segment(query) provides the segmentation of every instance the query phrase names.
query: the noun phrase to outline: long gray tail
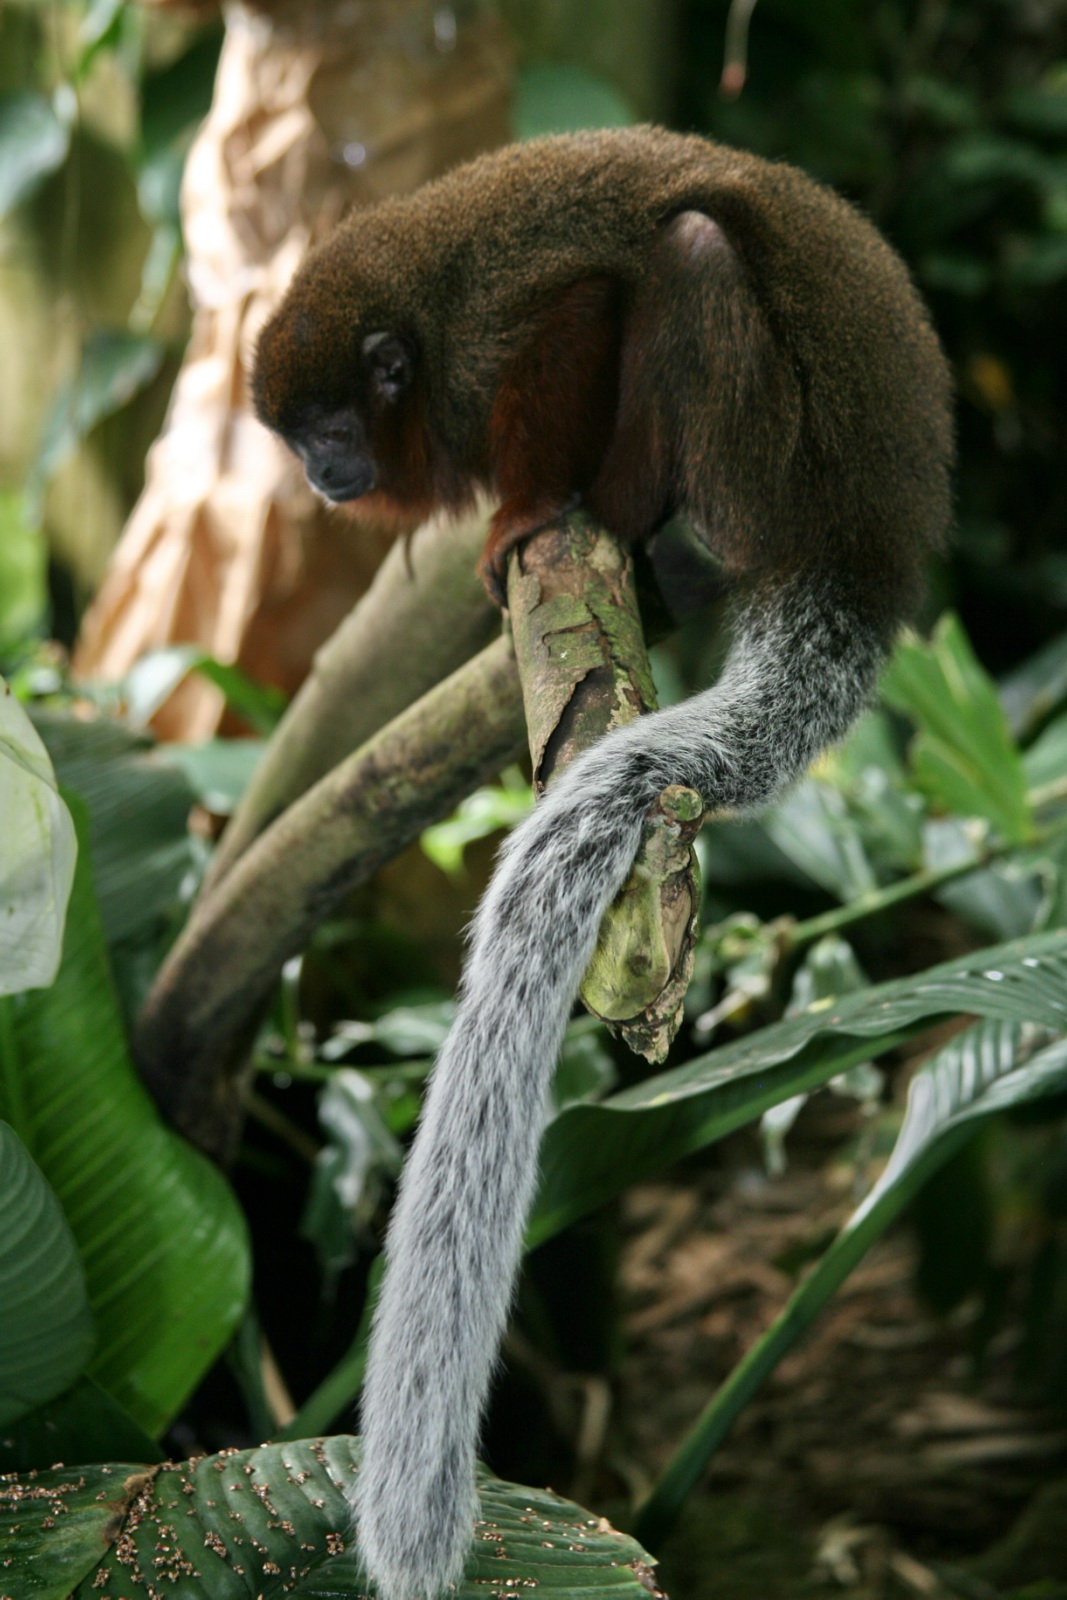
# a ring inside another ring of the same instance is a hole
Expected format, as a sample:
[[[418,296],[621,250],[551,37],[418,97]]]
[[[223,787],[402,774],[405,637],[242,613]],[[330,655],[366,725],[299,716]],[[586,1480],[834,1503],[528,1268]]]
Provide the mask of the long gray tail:
[[[355,1499],[360,1547],[380,1600],[432,1600],[463,1571],[476,1515],[473,1469],[482,1413],[506,1319],[534,1186],[547,1091],[575,994],[595,945],[601,917],[633,865],[646,811],[669,783],[685,783],[702,794],[708,808],[750,809],[767,803],[850,725],[870,690],[886,643],[825,580],[808,573],[771,592],[756,593],[742,611],[723,673],[713,689],[615,732],[575,761],[508,841],[476,917],[456,1020],[439,1057],[396,1203],[388,1237],[388,1269],[374,1325],[362,1404],[363,1458]]]

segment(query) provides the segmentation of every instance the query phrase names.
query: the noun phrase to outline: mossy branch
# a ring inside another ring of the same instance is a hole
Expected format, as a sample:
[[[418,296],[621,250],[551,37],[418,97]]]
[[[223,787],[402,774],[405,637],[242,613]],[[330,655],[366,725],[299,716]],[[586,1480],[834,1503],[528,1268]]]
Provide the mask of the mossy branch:
[[[509,562],[508,603],[536,786],[543,788],[585,748],[610,730],[655,707],[655,695],[636,598],[631,559],[608,533],[578,511],[534,535]],[[702,820],[703,803],[695,791],[672,785],[650,814],[642,848],[628,881],[604,919],[597,949],[581,989],[585,1005],[619,1032],[631,1048],[653,1061],[663,1060],[681,1020],[683,998],[691,975],[699,894],[693,842]]]

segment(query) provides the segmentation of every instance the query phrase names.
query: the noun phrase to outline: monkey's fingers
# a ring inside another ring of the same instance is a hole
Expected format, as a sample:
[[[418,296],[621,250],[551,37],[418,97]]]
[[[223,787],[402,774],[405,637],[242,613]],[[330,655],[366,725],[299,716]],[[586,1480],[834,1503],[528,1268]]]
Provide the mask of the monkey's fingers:
[[[519,507],[506,503],[500,507],[491,520],[489,535],[479,561],[479,573],[488,595],[503,610],[507,603],[507,562],[511,551],[544,528],[551,526],[580,505],[581,496],[576,493],[564,501],[540,503],[532,507]]]

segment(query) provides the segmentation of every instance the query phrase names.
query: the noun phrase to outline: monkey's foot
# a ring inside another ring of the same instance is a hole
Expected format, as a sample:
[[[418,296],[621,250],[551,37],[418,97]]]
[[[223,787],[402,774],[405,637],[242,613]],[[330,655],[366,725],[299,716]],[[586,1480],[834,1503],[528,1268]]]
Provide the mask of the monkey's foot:
[[[489,536],[479,561],[479,574],[489,597],[503,610],[507,604],[507,563],[511,551],[542,530],[556,524],[562,517],[575,510],[581,504],[581,495],[576,493],[564,502],[544,504],[521,510],[505,502],[491,519]]]

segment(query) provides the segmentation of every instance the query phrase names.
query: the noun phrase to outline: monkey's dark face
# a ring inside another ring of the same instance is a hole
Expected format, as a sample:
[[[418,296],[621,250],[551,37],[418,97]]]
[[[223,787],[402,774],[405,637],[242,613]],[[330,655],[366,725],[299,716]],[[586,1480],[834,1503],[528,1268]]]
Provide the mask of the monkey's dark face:
[[[375,332],[361,339],[354,361],[335,349],[324,360],[305,348],[303,360],[292,348],[304,342],[299,331],[286,325],[285,305],[265,330],[258,349],[252,388],[260,420],[280,435],[300,459],[310,485],[332,503],[343,503],[359,499],[379,486],[379,466],[374,439],[386,413],[396,410],[413,378],[413,357],[407,342],[392,332]],[[340,384],[329,369],[343,365]],[[339,391],[347,396],[343,403],[329,403]]]

